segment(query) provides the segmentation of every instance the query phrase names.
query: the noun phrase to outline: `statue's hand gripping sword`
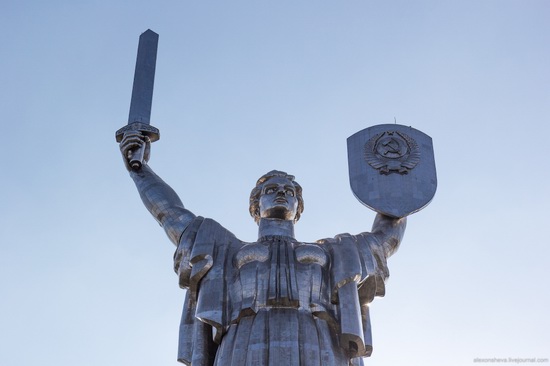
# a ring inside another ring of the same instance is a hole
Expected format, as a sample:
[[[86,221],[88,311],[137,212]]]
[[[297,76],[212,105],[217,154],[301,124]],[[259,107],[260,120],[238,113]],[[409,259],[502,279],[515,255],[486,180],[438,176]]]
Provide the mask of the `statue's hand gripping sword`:
[[[116,131],[116,141],[120,143],[125,132],[130,131],[138,131],[149,138],[151,142],[157,141],[160,137],[158,129],[150,125],[150,121],[154,81],[158,43],[158,34],[149,29],[140,35],[136,63],[132,93],[128,122],[126,126]],[[139,170],[143,164],[145,145],[137,149],[129,151],[128,158],[130,167],[134,170]]]

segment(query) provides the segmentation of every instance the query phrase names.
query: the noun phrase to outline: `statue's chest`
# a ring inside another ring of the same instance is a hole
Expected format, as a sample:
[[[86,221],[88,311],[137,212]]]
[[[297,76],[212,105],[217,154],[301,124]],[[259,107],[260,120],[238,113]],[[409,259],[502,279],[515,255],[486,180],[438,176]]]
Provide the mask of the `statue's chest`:
[[[287,240],[274,239],[246,245],[239,250],[233,258],[233,262],[237,269],[238,277],[235,290],[241,294],[242,302],[241,309],[249,308],[256,312],[258,308],[271,307],[287,307],[296,308],[301,307],[308,308],[314,299],[316,304],[328,280],[327,271],[329,259],[327,252],[318,244],[305,244]]]

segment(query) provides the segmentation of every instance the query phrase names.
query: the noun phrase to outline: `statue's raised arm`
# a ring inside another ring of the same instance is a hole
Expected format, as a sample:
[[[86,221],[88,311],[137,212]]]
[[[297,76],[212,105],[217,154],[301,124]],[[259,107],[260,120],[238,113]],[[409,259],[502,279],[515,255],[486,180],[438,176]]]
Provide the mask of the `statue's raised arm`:
[[[157,221],[161,225],[172,242],[177,246],[183,232],[188,225],[196,216],[185,208],[175,191],[158,176],[154,172],[147,163],[150,156],[151,144],[148,137],[137,131],[130,130],[125,133],[120,144],[120,150],[126,167],[135,183],[141,198],[145,206]],[[139,169],[134,169],[130,166],[131,152],[139,149],[144,148],[144,159],[143,163]]]

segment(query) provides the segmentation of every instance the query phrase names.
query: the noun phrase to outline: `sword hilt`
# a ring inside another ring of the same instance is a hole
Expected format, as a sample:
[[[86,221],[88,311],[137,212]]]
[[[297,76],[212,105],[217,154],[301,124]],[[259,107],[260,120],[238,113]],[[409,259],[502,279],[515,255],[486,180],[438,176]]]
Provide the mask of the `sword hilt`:
[[[133,122],[116,131],[115,136],[117,142],[120,143],[126,131],[138,131],[149,138],[150,142],[154,142],[160,139],[160,134],[158,129],[148,124],[139,122]],[[127,157],[129,164],[132,169],[136,171],[140,169],[143,164],[145,150],[144,146],[134,150],[130,150]]]

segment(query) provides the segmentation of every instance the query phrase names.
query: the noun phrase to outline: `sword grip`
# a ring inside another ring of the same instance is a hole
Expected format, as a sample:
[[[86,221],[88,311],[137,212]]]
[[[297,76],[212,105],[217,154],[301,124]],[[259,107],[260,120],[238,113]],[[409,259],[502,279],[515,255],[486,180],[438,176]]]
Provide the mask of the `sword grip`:
[[[159,130],[151,125],[139,122],[134,122],[123,127],[116,131],[115,136],[117,142],[120,143],[123,138],[125,133],[129,131],[138,131],[145,136],[146,141],[144,140],[142,145],[138,148],[134,149],[128,151],[126,156],[129,165],[132,170],[136,171],[140,169],[143,164],[146,144],[150,142],[151,143],[157,141],[160,137]]]
[[[128,158],[130,167],[135,171],[139,170],[142,166],[143,162],[145,149],[145,145],[144,145],[136,149],[128,151]]]

